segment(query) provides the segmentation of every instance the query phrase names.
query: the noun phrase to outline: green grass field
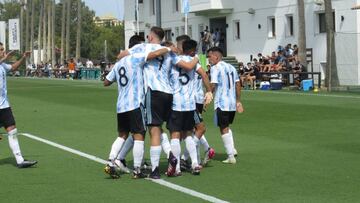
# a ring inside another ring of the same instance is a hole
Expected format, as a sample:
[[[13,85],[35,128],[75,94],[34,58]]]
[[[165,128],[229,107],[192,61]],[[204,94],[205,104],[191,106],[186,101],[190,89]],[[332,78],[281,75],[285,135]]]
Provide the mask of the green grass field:
[[[161,177],[166,181],[230,202],[360,202],[360,94],[320,94],[279,91],[244,91],[242,97],[245,113],[237,115],[232,127],[239,156],[237,165],[225,165],[220,162],[226,157],[224,148],[218,130],[213,123],[213,110],[209,108],[203,116],[207,126],[206,137],[217,153],[215,159],[197,176],[186,173],[181,177],[173,178]],[[28,138],[20,135],[20,143],[24,157],[40,161],[36,167],[28,169],[16,169],[15,160],[10,152],[6,138],[0,141],[0,202],[109,202],[113,201],[130,202],[203,202],[204,200],[171,189],[146,180],[133,180],[130,175],[124,175],[118,180],[109,179],[103,172],[103,165],[93,161]],[[8,93],[19,131],[29,133],[101,158],[106,160],[112,143],[116,136],[115,106],[117,95],[116,87],[104,88],[100,82],[82,81],[70,81],[12,78],[8,78]],[[162,171],[165,171],[166,160],[164,156],[161,161]],[[146,143],[146,158],[149,158],[149,147]],[[131,152],[127,158],[131,164],[132,156]]]

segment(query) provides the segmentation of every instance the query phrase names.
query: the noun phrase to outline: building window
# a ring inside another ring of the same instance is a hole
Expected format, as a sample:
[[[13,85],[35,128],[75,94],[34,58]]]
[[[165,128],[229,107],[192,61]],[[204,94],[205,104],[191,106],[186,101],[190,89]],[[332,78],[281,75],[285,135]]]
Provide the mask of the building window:
[[[164,30],[165,34],[164,39],[165,37],[165,41],[172,41],[172,34],[171,29],[167,29],[169,30]]]
[[[289,37],[294,36],[294,26],[293,15],[286,15],[286,36]]]
[[[184,35],[185,33],[185,27],[183,26],[181,26],[181,35]]]
[[[156,8],[155,10],[156,5],[155,4],[155,0],[150,0],[150,13],[151,15],[155,15],[155,12]]]
[[[188,31],[187,35],[191,38],[192,38],[192,26],[190,25],[189,24],[188,28],[187,32]]]
[[[318,15],[318,33],[326,33],[326,20],[325,13],[320,13],[316,14]],[[333,23],[334,31],[336,30],[335,27],[335,12],[333,12]]]
[[[143,0],[138,0],[139,5],[140,4],[143,4]]]
[[[175,36],[178,37],[180,33],[179,32],[179,27],[175,27]]]
[[[268,37],[271,38],[275,38],[276,36],[276,30],[275,21],[275,17],[271,16],[273,17],[268,17]]]
[[[145,32],[144,31],[140,31],[139,34],[139,36],[144,37],[145,40]]]
[[[240,39],[240,21],[238,20],[236,21],[234,21],[234,39]]]
[[[173,0],[173,11],[175,12],[179,12],[179,0]]]

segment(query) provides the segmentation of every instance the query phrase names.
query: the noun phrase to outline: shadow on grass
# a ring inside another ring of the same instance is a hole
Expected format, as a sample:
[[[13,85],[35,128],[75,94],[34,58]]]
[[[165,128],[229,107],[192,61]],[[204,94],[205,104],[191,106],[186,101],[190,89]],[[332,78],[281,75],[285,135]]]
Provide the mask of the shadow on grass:
[[[16,167],[16,165],[15,161],[13,157],[7,157],[9,158],[1,159],[0,160],[0,165],[12,165]]]

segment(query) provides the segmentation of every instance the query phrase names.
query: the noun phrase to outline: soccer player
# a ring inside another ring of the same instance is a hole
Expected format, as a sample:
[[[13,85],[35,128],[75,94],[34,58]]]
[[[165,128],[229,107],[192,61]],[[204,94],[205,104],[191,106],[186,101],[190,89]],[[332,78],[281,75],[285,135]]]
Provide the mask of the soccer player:
[[[0,41],[0,127],[4,127],[7,133],[8,137],[9,145],[15,157],[18,168],[27,168],[34,165],[38,162],[36,161],[25,160],[22,155],[21,152],[18,140],[18,133],[14,117],[7,97],[7,89],[6,76],[7,72],[12,71],[16,71],[23,61],[28,57],[29,57],[31,52],[25,52],[20,60],[17,61],[11,65],[4,63],[12,54],[14,52],[5,53],[3,44]]]
[[[173,96],[172,97],[173,91],[170,85],[169,78],[170,71],[172,66],[176,65],[185,69],[190,70],[194,68],[198,61],[196,57],[190,62],[185,62],[179,59],[172,51],[162,56],[152,60],[148,60],[144,67],[144,79],[146,94],[146,105],[147,127],[148,125],[151,139],[150,156],[152,171],[149,177],[155,179],[160,179],[159,165],[161,150],[161,137],[163,132],[161,127],[163,123],[169,119]],[[135,49],[142,47],[144,52],[147,53],[164,48],[160,44],[164,37],[164,30],[159,27],[152,27],[148,36],[147,37],[149,43],[136,46],[119,54],[119,58],[125,55],[132,54]],[[169,151],[168,162],[169,160],[169,165],[168,169],[176,167],[177,159]],[[170,149],[168,142],[166,149]]]
[[[200,168],[197,155],[196,145],[192,136],[195,125],[195,121],[194,117],[196,108],[195,101],[195,71],[201,76],[204,82],[207,92],[205,95],[205,105],[208,105],[212,99],[212,95],[209,80],[204,70],[197,64],[195,69],[189,70],[185,70],[179,67],[176,67],[171,70],[170,78],[171,84],[174,90],[171,115],[167,126],[171,133],[171,150],[176,158],[180,160],[181,149],[180,142],[181,134],[183,134],[185,138],[186,147],[191,158],[192,164],[192,174],[196,175],[200,175]],[[178,57],[185,61],[191,61],[196,52],[197,42],[193,40],[185,40],[182,47],[184,55]],[[176,176],[180,175],[180,163],[178,163],[175,170],[167,170],[167,176]]]
[[[109,174],[113,178],[118,178],[120,177],[116,170],[116,165],[115,160],[121,149],[123,144],[128,136],[129,132],[133,134],[134,142],[133,156],[134,158],[134,178],[141,178],[145,177],[140,168],[143,157],[144,149],[145,123],[143,113],[144,95],[143,66],[146,60],[158,57],[169,51],[167,48],[161,49],[147,54],[140,48],[136,48],[131,55],[125,57],[115,64],[113,68],[107,76],[104,82],[104,86],[109,86],[114,82],[118,83],[117,119],[118,121],[118,137],[112,145],[109,157],[109,162],[105,168],[105,172]],[[129,43],[130,48],[145,41],[143,37],[142,37],[136,35],[130,38]]]
[[[244,111],[243,107],[240,101],[241,87],[238,75],[236,69],[231,65],[223,61],[222,62],[223,53],[221,49],[217,47],[214,47],[208,50],[208,56],[209,62],[212,66],[210,70],[211,78],[211,83],[213,91],[215,91],[214,105],[217,124],[220,129],[221,136],[227,153],[228,157],[223,163],[234,164],[236,163],[233,136],[232,132],[229,127],[230,124],[232,124],[236,111],[240,113]]]
[[[199,144],[203,145],[205,153],[204,159],[202,163],[201,163],[204,167],[207,163],[207,162],[215,156],[215,152],[213,148],[210,147],[206,139],[204,134],[206,130],[206,128],[201,115],[203,110],[204,94],[203,85],[203,81],[202,76],[195,72],[195,90],[196,109],[194,117],[195,121],[195,125],[194,140],[197,148],[198,158],[199,165],[200,163],[200,149]],[[183,54],[183,42],[190,39],[191,38],[187,35],[181,35],[176,38],[178,52],[179,56]],[[185,167],[187,166],[188,153],[186,149],[185,148],[184,157],[184,161],[182,165]]]

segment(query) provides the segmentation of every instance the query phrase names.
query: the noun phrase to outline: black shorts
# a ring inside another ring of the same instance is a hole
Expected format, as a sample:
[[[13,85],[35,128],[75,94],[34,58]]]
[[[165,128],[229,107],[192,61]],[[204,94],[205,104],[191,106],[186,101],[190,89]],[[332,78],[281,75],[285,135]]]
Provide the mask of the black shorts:
[[[172,111],[170,115],[170,118],[168,124],[167,122],[167,127],[171,133],[172,132],[191,131],[192,131],[195,125],[194,116],[195,111],[186,111],[182,112],[176,111]]]
[[[198,113],[202,114],[204,105],[202,104],[196,103],[196,109]]]
[[[0,109],[0,128],[3,127],[7,128],[11,126],[15,126],[15,121],[11,108],[9,107],[10,108]]]
[[[173,95],[158,91],[154,91],[150,89],[149,88],[146,94],[146,107],[147,125],[150,126],[160,126],[164,123],[162,122],[168,122],[172,106],[173,96]]]
[[[217,125],[221,128],[225,128],[232,124],[235,116],[235,111],[223,111],[219,108],[216,109]]]
[[[126,112],[117,114],[118,130],[118,132],[128,132],[145,135],[146,131],[145,122],[143,112],[144,112],[142,107]]]
[[[194,113],[194,117],[195,125],[197,125],[203,122],[203,119],[201,114],[197,109]]]

